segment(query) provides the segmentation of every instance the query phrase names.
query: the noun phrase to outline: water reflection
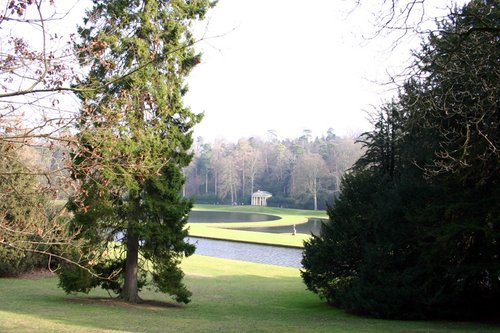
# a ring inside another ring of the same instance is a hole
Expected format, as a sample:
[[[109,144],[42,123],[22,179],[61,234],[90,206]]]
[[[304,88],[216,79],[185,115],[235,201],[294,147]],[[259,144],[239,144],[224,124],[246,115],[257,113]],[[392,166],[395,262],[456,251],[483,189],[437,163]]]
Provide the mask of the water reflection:
[[[193,237],[189,237],[188,242],[197,244],[196,253],[202,255],[244,261],[290,267],[301,268],[302,253],[304,249],[282,247],[278,246],[264,245]],[[213,223],[236,222],[258,222],[278,220],[280,217],[271,215],[255,213],[221,212],[213,211],[191,211],[189,214],[189,222],[196,223]],[[309,219],[308,222],[294,225],[267,227],[259,227],[229,228],[231,229],[260,232],[279,233],[296,233],[320,235],[322,224],[328,220],[318,219]]]
[[[202,255],[244,261],[267,264],[289,267],[301,268],[302,253],[303,249],[265,245],[209,239],[189,237],[187,242],[197,244],[196,254]]]
[[[236,222],[259,222],[279,220],[280,218],[279,216],[269,215],[270,214],[251,213],[229,212],[207,211],[190,211],[188,221],[192,223],[213,223]]]
[[[229,228],[227,229],[250,231],[258,232],[281,233],[288,233],[293,234],[294,232],[304,234],[311,234],[318,236],[320,235],[321,229],[322,224],[328,220],[318,219],[309,219],[306,223],[291,225],[283,226],[261,227],[236,228]]]

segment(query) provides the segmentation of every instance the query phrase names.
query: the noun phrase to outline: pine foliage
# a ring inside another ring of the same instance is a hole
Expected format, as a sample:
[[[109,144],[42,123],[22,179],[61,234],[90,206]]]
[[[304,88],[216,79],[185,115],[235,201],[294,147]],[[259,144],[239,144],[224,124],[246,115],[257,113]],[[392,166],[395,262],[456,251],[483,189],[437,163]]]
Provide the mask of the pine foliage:
[[[190,163],[191,129],[202,118],[183,105],[183,94],[188,90],[183,80],[200,58],[193,48],[194,41],[189,29],[191,21],[202,18],[209,6],[208,1],[128,1],[94,1],[94,7],[87,15],[84,26],[79,29],[81,42],[77,47],[82,65],[89,67],[89,72],[77,87],[82,103],[78,135],[79,145],[73,155],[73,175],[82,185],[70,203],[74,214],[74,228],[80,230],[88,245],[78,255],[87,255],[91,270],[85,272],[74,267],[69,267],[61,272],[60,284],[68,292],[78,291],[87,292],[97,285],[120,294],[123,299],[132,302],[141,301],[137,293],[145,283],[148,271],[152,276],[152,284],[161,291],[173,295],[177,301],[187,303],[191,294],[182,283],[183,274],[179,267],[180,260],[194,252],[194,246],[186,243],[186,217],[192,204],[180,195],[184,180],[181,170]]]
[[[441,318],[472,319],[497,318],[500,304],[500,162],[498,123],[500,68],[498,57],[500,49],[500,10],[494,1],[474,0],[439,23],[439,31],[431,34],[416,54],[415,71],[402,88],[397,99],[381,107],[375,118],[375,129],[363,136],[366,152],[342,181],[342,193],[329,209],[330,223],[326,225],[321,235],[305,243],[303,279],[309,289],[328,301],[353,312],[391,318]]]

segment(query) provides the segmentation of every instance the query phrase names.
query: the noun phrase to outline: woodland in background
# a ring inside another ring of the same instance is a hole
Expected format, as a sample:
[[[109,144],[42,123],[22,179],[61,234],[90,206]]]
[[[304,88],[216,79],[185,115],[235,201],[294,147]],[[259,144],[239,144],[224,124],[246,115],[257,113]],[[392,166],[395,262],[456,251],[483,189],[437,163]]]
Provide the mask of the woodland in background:
[[[81,48],[72,35],[65,39],[45,28],[65,15],[55,12],[53,0],[11,0],[0,11],[1,56],[0,67],[0,275],[16,274],[40,266],[58,267],[63,263],[72,263],[61,281],[66,291],[87,291],[99,284],[132,302],[141,301],[137,295],[146,275],[137,273],[138,257],[154,261],[156,287],[188,303],[190,294],[181,283],[182,272],[176,268],[181,258],[195,250],[184,245],[186,216],[192,202],[180,197],[180,193],[201,203],[249,204],[252,191],[263,190],[273,193],[269,205],[316,209],[328,208],[331,221],[320,236],[305,243],[303,279],[307,287],[329,302],[353,312],[388,318],[411,318],[498,319],[500,292],[500,214],[498,105],[500,69],[500,13],[497,0],[476,0],[438,20],[436,30],[428,33],[394,100],[381,106],[374,115],[374,130],[363,135],[364,152],[354,139],[337,138],[331,130],[323,137],[313,139],[308,131],[297,139],[242,139],[237,143],[192,141],[190,128],[201,119],[184,107],[181,97],[187,91],[183,80],[193,66],[199,63],[188,28],[191,19],[201,18],[209,5],[208,1],[95,1],[96,9],[86,29],[80,30]],[[428,1],[378,1],[391,8],[380,15],[384,27],[408,33],[407,20],[415,7]],[[132,259],[116,256],[107,261],[107,245],[122,235]],[[54,199],[66,199],[72,196],[72,216],[62,204],[54,205]],[[22,25],[36,36],[36,42],[27,42]],[[79,65],[91,65],[95,71],[86,74]],[[395,3],[407,8],[398,17]],[[79,129],[78,135],[72,135],[69,129]]]
[[[335,135],[331,128],[325,135],[313,139],[310,131],[306,130],[298,138],[279,140],[271,131],[265,140],[260,138],[241,138],[237,143],[222,141],[207,144],[199,137],[193,145],[194,155],[192,163],[184,170],[186,178],[184,196],[193,197],[196,203],[250,205],[252,192],[260,190],[269,192],[274,196],[267,201],[269,206],[289,208],[316,209],[326,209],[327,204],[333,202],[333,198],[339,194],[340,178],[349,169],[362,153],[361,144],[357,144],[355,138],[344,138]]]

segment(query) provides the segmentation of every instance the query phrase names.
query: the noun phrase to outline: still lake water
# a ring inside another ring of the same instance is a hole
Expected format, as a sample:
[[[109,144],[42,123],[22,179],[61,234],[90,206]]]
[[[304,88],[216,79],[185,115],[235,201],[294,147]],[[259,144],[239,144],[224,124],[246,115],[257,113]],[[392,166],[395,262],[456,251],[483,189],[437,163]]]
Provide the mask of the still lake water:
[[[301,268],[302,253],[303,249],[265,245],[237,242],[199,238],[193,237],[189,237],[188,242],[197,245],[196,254],[221,258],[275,265],[288,267]]]
[[[230,241],[209,239],[193,237],[187,237],[189,243],[196,244],[196,254],[221,258],[260,263],[288,267],[301,268],[302,253],[304,249],[266,245]],[[220,212],[192,211],[189,215],[189,222],[195,223],[236,222],[258,222],[278,220],[279,217],[271,215],[247,213],[232,213]],[[247,228],[241,230],[259,231],[263,232],[284,233],[293,231],[292,226],[284,226],[282,227],[269,227]],[[301,233],[309,233],[321,223],[310,221],[307,223],[296,225],[296,232]],[[123,242],[124,233],[119,233],[115,238],[116,241]]]
[[[279,220],[281,217],[272,215],[265,214],[251,213],[229,212],[207,211],[190,211],[188,221],[192,223],[214,223],[237,222],[259,222]]]
[[[235,230],[241,230],[258,232],[281,233],[288,233],[292,234],[295,228],[296,233],[307,234],[312,234],[318,236],[320,235],[322,224],[327,220],[319,219],[310,219],[305,223],[297,224],[294,226],[290,225],[284,226],[260,227],[236,228],[229,228]]]
[[[229,241],[193,237],[189,237],[188,242],[196,244],[197,248],[196,253],[201,255],[252,262],[289,267],[301,268],[302,253],[303,249]],[[190,211],[188,221],[192,223],[214,223],[237,222],[261,222],[278,220],[280,217],[271,215],[255,213],[223,212],[211,211]],[[295,228],[296,233],[319,235],[324,220],[318,219],[309,219],[308,222],[300,224],[283,226],[266,227],[230,228],[232,229],[259,232],[280,233],[288,233],[292,234]]]
[[[272,215],[256,213],[225,212],[211,211],[190,211],[188,221],[191,223],[214,223],[237,222],[262,222],[279,220],[280,217]],[[296,233],[309,234],[313,234],[319,236],[321,229],[321,225],[326,221],[322,219],[316,219],[310,218],[307,223],[296,224],[295,229]],[[230,228],[229,229],[260,232],[279,233],[293,233],[294,228],[291,224],[286,226],[260,227]]]

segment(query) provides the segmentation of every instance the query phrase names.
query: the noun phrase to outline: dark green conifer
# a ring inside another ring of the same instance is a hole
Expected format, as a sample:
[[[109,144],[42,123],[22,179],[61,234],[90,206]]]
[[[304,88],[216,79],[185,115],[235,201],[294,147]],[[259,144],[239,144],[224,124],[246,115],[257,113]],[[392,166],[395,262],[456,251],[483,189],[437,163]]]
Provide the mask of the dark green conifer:
[[[192,204],[180,195],[183,183],[182,168],[190,164],[191,129],[202,117],[183,105],[183,95],[187,89],[184,82],[185,77],[201,58],[193,49],[194,40],[189,30],[191,21],[202,18],[209,6],[208,0],[192,1],[177,0],[169,1],[136,0],[114,1],[95,1],[93,8],[87,14],[84,27],[79,29],[81,43],[77,45],[81,63],[88,71],[78,88],[82,102],[78,135],[79,145],[73,155],[73,174],[82,186],[72,199],[71,206],[74,212],[74,226],[87,241],[87,247],[82,249],[88,260],[93,274],[68,266],[61,274],[61,285],[67,292],[86,291],[98,285],[116,292],[126,301],[139,302],[138,290],[149,280],[147,273],[151,273],[153,283],[159,291],[173,295],[179,302],[189,302],[190,293],[182,283],[183,274],[179,266],[180,260],[194,252],[194,246],[185,242],[187,216]]]
[[[474,0],[450,14],[448,18],[439,23],[439,31],[432,33],[417,54],[413,74],[402,88],[398,99],[382,107],[373,131],[363,136],[367,151],[343,181],[342,193],[329,210],[330,222],[321,235],[305,243],[302,275],[308,288],[331,302],[351,311],[382,317],[401,318],[441,317],[456,318],[497,318],[500,304],[500,138],[499,126],[500,64],[497,57],[500,52],[500,10],[495,1]]]

